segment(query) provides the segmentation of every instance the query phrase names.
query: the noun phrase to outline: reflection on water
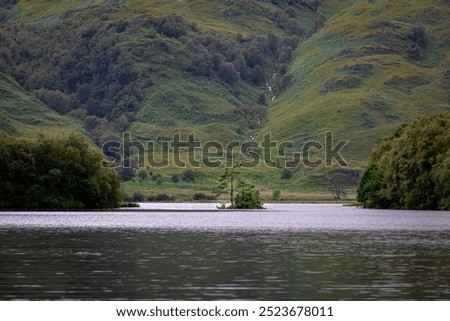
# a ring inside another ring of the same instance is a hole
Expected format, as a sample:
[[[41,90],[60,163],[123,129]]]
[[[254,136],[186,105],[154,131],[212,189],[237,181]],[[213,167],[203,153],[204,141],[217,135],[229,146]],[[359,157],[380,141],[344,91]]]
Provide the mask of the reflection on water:
[[[380,213],[336,206],[321,206],[317,214],[311,206],[296,206],[282,211],[220,213],[216,212],[192,213],[159,212],[151,213],[0,213],[0,299],[138,299],[142,300],[201,299],[207,300],[224,299],[295,300],[388,299],[450,299],[449,213],[427,213],[428,221],[421,230],[416,212],[410,212],[410,222],[403,217],[409,212],[384,212],[385,218]],[[390,221],[392,228],[385,228],[384,223],[373,224],[375,229],[369,223],[378,221]],[[317,228],[311,213],[316,213],[321,224]],[[266,228],[269,218],[277,228]],[[310,209],[301,221],[302,210]],[[348,229],[341,228],[345,222],[352,228]],[[327,228],[336,220],[336,228]],[[235,216],[240,214],[244,217],[241,222]],[[228,214],[229,226],[224,223]],[[196,221],[198,228],[191,226]]]

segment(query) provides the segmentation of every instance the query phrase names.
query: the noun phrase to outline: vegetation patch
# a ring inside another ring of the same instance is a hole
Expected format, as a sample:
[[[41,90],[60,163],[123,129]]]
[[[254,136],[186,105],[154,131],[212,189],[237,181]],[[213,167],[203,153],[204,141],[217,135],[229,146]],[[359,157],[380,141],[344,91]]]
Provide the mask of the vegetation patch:
[[[341,90],[348,89],[357,88],[361,86],[362,80],[361,78],[357,77],[347,77],[345,78],[333,78],[326,81],[323,87],[323,92],[333,92]]]
[[[160,194],[153,196],[149,196],[147,199],[148,202],[174,202],[175,200],[176,199],[172,196],[167,194]]]
[[[72,135],[66,138],[53,139],[47,138],[40,138],[36,140],[22,140],[0,134],[0,199],[0,209],[90,209],[113,208],[120,207],[120,182],[118,174],[112,169],[102,166],[103,158],[99,151],[92,149],[86,141],[80,136]]]
[[[342,70],[343,72],[351,74],[355,74],[361,76],[365,76],[372,75],[373,73],[373,65],[368,63],[364,63],[366,64],[357,64],[349,66],[344,67]]]
[[[450,112],[429,117],[420,117],[408,126],[402,126],[395,135],[386,139],[378,144],[372,153],[370,163],[363,175],[358,190],[358,201],[363,203],[365,207],[378,208],[387,208],[417,210],[450,210],[450,151],[448,147],[450,143],[450,133],[448,129],[450,125]]]
[[[413,88],[415,87],[424,85],[429,83],[429,82],[426,78],[419,76],[408,76],[404,77],[396,75],[394,75],[388,79],[383,83],[386,85],[392,87],[405,87]]]

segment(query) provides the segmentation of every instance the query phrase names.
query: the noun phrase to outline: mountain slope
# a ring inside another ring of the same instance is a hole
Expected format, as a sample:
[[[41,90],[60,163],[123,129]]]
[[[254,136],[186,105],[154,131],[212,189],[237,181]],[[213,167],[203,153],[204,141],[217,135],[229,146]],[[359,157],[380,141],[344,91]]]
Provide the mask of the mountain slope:
[[[39,134],[52,135],[56,135],[67,134],[71,131],[82,131],[80,123],[68,117],[60,116],[33,96],[25,91],[13,80],[1,73],[0,74],[0,130],[11,135],[34,137]]]
[[[98,144],[115,137],[125,130],[130,130],[141,139],[152,139],[159,136],[170,136],[176,128],[186,132],[196,131],[199,137],[210,138],[211,133],[221,132],[221,142],[240,138],[247,139],[257,131],[266,113],[263,98],[259,99],[266,91],[265,80],[278,70],[283,75],[295,47],[321,26],[324,16],[317,9],[317,1],[212,1],[198,0],[186,2],[182,1],[60,1],[52,0],[44,3],[35,1],[13,1],[3,9],[7,24],[0,30],[0,42],[6,45],[0,49],[0,70],[13,76],[25,89],[34,93],[44,102],[62,114],[68,113],[82,120]],[[348,1],[336,0],[323,6],[323,13],[330,15]]]
[[[0,1],[0,71],[14,78],[20,86],[62,115],[78,119],[99,146],[112,139],[120,139],[122,132],[131,132],[133,139],[163,142],[179,131],[185,135],[195,132],[198,139],[224,142],[260,139],[269,131],[277,141],[293,140],[299,148],[305,142],[316,139],[323,143],[324,131],[333,131],[336,140],[350,140],[343,153],[353,169],[346,170],[352,185],[377,140],[392,133],[400,124],[411,121],[417,116],[449,110],[449,46],[450,15],[448,1],[377,0],[369,1],[334,0],[192,0],[188,1],[132,0],[115,1],[105,0],[64,0],[32,1]],[[259,186],[296,192],[303,188],[321,192],[333,186],[332,178],[337,169],[296,168],[282,180],[282,168],[272,169],[264,165],[249,170],[251,179]],[[3,114],[2,130],[19,133],[24,130],[14,118],[19,116],[10,111]],[[214,188],[218,169],[203,168],[197,173],[207,188]],[[172,174],[180,174],[183,169],[172,167],[152,172],[153,177],[164,175],[164,184],[170,184]],[[40,125],[29,125],[26,130],[38,129]],[[6,122],[17,124],[17,130]]]
[[[351,141],[344,151],[349,161],[355,165],[366,159],[377,140],[393,133],[401,123],[409,122],[419,115],[450,111],[450,79],[450,8],[447,1],[428,1],[388,1],[360,2],[349,6],[327,21],[325,27],[297,48],[290,70],[296,80],[276,99],[262,133],[271,132],[277,139],[292,139],[300,144],[311,139],[320,137],[327,130],[334,131],[336,138]]]

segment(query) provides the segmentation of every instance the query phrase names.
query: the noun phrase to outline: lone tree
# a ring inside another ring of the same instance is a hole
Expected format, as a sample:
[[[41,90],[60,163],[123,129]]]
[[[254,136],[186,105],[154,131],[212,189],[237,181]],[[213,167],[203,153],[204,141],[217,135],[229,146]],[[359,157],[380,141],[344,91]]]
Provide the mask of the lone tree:
[[[237,168],[240,168],[233,165],[233,167],[231,168],[225,168],[225,169],[224,173],[220,176],[219,180],[219,184],[218,188],[221,190],[229,190],[230,196],[231,208],[234,208],[234,199],[235,183],[236,177],[239,173]]]
[[[233,166],[233,167],[225,169],[224,173],[220,176],[218,189],[229,191],[230,195],[230,201],[231,205],[227,208],[232,209],[263,209],[263,204],[260,197],[259,191],[256,190],[254,185],[249,184],[244,181],[240,178],[240,174],[239,170],[240,166]]]
[[[347,194],[345,190],[347,184],[346,175],[343,173],[336,172],[331,175],[331,181],[333,185],[333,189],[335,196],[336,199],[340,199],[345,198]]]
[[[450,113],[443,113],[428,117],[420,117],[408,126],[401,127],[393,136],[382,141],[376,146],[371,156],[369,165],[362,176],[358,189],[358,201],[363,203],[365,207],[382,208],[434,210],[450,210],[450,204]]]

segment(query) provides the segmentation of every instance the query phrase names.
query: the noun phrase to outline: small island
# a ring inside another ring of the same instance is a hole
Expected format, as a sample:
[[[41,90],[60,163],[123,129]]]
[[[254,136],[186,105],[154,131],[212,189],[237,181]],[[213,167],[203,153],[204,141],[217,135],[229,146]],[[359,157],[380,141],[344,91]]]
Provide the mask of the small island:
[[[248,183],[243,180],[240,176],[239,170],[240,166],[234,166],[234,165],[230,168],[226,168],[224,172],[221,176],[219,180],[220,184],[218,188],[220,191],[224,191],[229,192],[230,198],[230,206],[227,207],[225,203],[222,203],[219,209],[263,209],[263,203],[261,199],[259,191],[256,190],[254,185]]]

